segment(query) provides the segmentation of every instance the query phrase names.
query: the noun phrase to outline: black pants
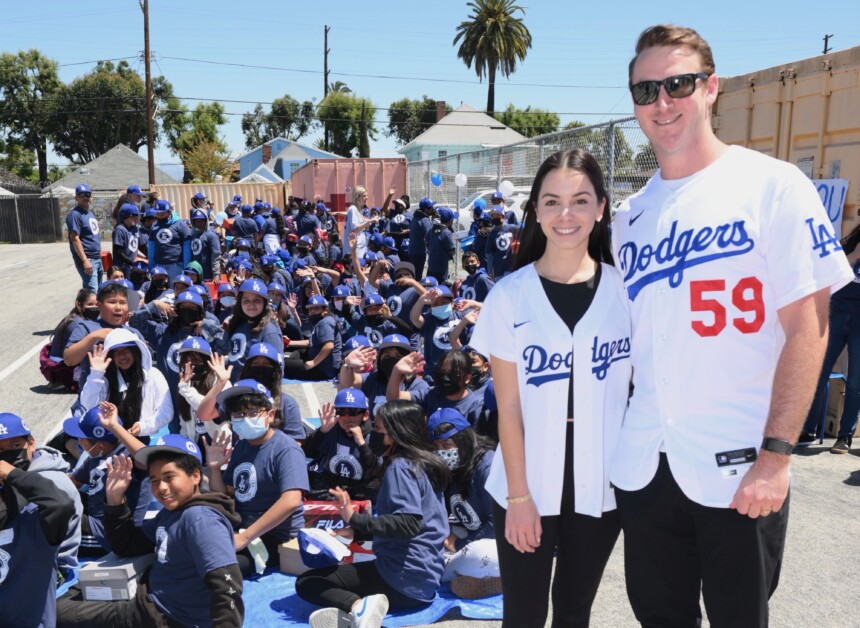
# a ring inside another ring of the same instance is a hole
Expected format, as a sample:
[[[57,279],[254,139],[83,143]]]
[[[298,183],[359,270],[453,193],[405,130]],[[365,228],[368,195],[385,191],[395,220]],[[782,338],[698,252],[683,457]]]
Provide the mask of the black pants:
[[[620,526],[617,511],[604,512],[601,518],[574,513],[573,454],[573,423],[568,423],[560,515],[541,517],[542,536],[540,546],[532,553],[520,553],[505,538],[506,510],[494,503],[494,523],[503,591],[503,628],[543,627],[547,618],[553,557],[557,549],[557,559],[552,591],[554,627],[585,627],[589,625],[591,608],[605,567],[620,531]]]
[[[264,545],[268,554],[268,558],[266,562],[266,567],[271,567],[279,565],[279,545],[287,540],[275,538],[269,534],[263,534],[260,538]],[[249,550],[246,548],[237,553],[237,562],[243,577],[248,577],[256,575],[256,564]]]
[[[295,587],[300,598],[308,602],[324,607],[335,607],[349,613],[354,603],[364,597],[375,594],[386,594],[391,608],[414,608],[427,604],[411,598],[393,589],[380,575],[373,560],[354,564],[348,564],[312,570],[298,577]]]
[[[422,254],[410,255],[410,259],[415,268],[415,279],[420,281],[424,275],[424,271],[426,260],[426,253]]]
[[[284,358],[283,377],[289,379],[297,379],[307,381],[321,381],[333,379],[325,373],[319,366],[309,370],[305,370],[304,365],[305,360],[301,358]]]
[[[687,498],[674,480],[665,454],[661,454],[658,469],[652,481],[642,489],[630,492],[615,489],[624,533],[626,581],[628,596],[637,619],[644,627],[676,628],[699,626],[701,613],[699,602],[701,589],[710,623],[714,628],[733,627],[755,628],[768,626],[768,599],[777,587],[781,565],[789,511],[788,498],[780,511],[754,520],[731,509],[706,507]]]
[[[81,585],[73,585],[65,595],[57,599],[57,628],[136,628],[155,625],[153,613],[148,611],[139,595],[128,601],[83,601]],[[181,624],[156,611],[153,604],[149,602],[152,611],[157,615],[162,615],[157,619],[170,628],[182,628]]]

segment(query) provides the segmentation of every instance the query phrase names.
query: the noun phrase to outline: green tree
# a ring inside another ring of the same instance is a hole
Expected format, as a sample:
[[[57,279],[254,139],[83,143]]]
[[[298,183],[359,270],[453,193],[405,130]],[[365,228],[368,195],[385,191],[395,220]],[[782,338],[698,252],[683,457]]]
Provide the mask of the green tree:
[[[176,139],[173,143],[172,148],[178,154],[188,150],[201,141],[208,141],[218,143],[226,150],[226,146],[221,139],[219,133],[219,127],[227,123],[224,107],[219,101],[210,103],[198,103],[194,110],[186,114],[183,124],[186,128]]]
[[[300,102],[288,95],[284,96],[273,101],[268,114],[260,104],[256,105],[254,111],[243,115],[241,124],[245,139],[246,148],[251,149],[278,137],[283,137],[293,140],[297,140],[306,135],[315,127],[314,110],[314,103],[310,100]]]
[[[339,92],[330,92],[328,96],[320,103],[317,109],[317,117],[327,128],[329,150],[337,154],[347,157],[352,155],[355,150],[359,157],[369,157],[369,143],[371,139],[376,139],[376,129],[373,121],[375,106],[370,100],[353,95]]]
[[[486,110],[491,116],[494,112],[496,72],[501,72],[502,76],[508,77],[515,72],[517,61],[523,61],[532,42],[531,34],[521,19],[513,16],[518,12],[525,14],[525,8],[514,4],[512,0],[475,0],[467,3],[473,12],[467,21],[463,21],[457,28],[457,33],[453,41],[453,45],[461,44],[456,54],[470,69],[473,65],[480,81],[486,75],[488,79],[488,96]]]
[[[513,104],[509,104],[505,111],[494,115],[496,119],[526,137],[532,137],[557,131],[560,123],[559,115],[539,108],[532,109],[530,105],[524,109],[515,108]]]
[[[420,99],[414,99],[404,98],[389,104],[388,115],[389,122],[387,128],[383,132],[386,136],[395,138],[399,146],[406,145],[431,126],[436,123],[436,100],[425,95]],[[446,115],[453,110],[450,106],[446,104]]]
[[[57,63],[41,54],[37,49],[20,51],[16,54],[4,53],[0,56],[0,136],[24,150],[34,152],[38,163],[38,181],[48,181],[46,144],[51,126],[50,103],[61,86],[57,71]]]
[[[214,181],[217,174],[229,179],[232,163],[231,157],[221,140],[212,140],[201,137],[198,141],[191,144],[189,148],[180,152],[187,178],[192,182],[201,183],[209,183]]]
[[[330,93],[341,93],[348,94],[353,92],[344,82],[340,81],[335,82],[330,84],[328,89]]]
[[[56,152],[74,162],[89,162],[122,142],[136,152],[147,143],[147,124],[144,80],[124,60],[116,65],[109,61],[100,61],[93,71],[77,78],[60,89],[53,100],[53,109],[51,137]],[[161,111],[161,124],[156,127],[156,144],[164,133],[171,142],[185,131],[184,120],[185,110],[173,96],[172,87],[162,76],[153,80],[153,91],[156,108]]]
[[[8,171],[35,184],[39,184],[39,175],[35,151],[24,148],[16,142],[0,140],[0,168]],[[47,174],[45,180],[49,180]]]

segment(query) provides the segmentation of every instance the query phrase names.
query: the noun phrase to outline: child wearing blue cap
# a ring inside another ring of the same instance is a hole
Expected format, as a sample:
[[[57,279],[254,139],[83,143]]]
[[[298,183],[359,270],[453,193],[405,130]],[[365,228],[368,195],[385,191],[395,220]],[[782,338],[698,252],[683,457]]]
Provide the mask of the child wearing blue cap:
[[[418,404],[396,400],[380,407],[374,430],[382,434],[385,446],[382,478],[376,508],[377,515],[354,513],[348,492],[335,488],[330,492],[337,498],[341,514],[350,527],[337,530],[337,535],[359,541],[371,539],[375,560],[308,571],[297,579],[296,592],[303,600],[325,607],[310,616],[311,626],[333,626],[350,619],[353,626],[380,626],[388,608],[413,608],[429,603],[434,599],[444,568],[442,549],[449,532],[442,492],[450,479],[450,473],[440,457],[432,453],[424,414]]]
[[[363,300],[361,310],[353,310],[350,322],[357,332],[367,337],[373,347],[378,347],[385,336],[393,334],[408,334],[412,331],[403,321],[395,317],[390,316],[384,299],[380,294],[368,293]]]
[[[78,417],[71,417],[64,422],[63,429],[66,434],[77,439],[86,455],[68,476],[78,489],[86,486],[87,500],[82,525],[80,556],[99,557],[111,551],[104,525],[106,462],[110,457],[121,454],[132,455],[144,444],[122,428],[122,422],[118,415],[116,406],[108,402],[103,402]],[[150,502],[150,486],[148,477],[140,469],[133,469],[132,476],[126,498],[132,509],[134,522],[141,526]],[[116,435],[120,431],[130,447],[119,441]]]
[[[441,283],[447,281],[449,274],[449,264],[454,258],[456,250],[456,245],[453,234],[452,227],[456,216],[454,212],[446,207],[437,208],[438,222],[434,222],[431,228],[426,235],[427,255],[427,274],[434,277]]]
[[[32,437],[26,424],[19,416],[9,413],[0,413],[0,516],[0,606],[4,626],[54,626],[56,615],[57,558],[61,544],[67,538],[69,522],[76,515],[74,500],[62,491],[51,478],[31,468]]]
[[[446,285],[438,285],[421,296],[416,302],[411,311],[409,316],[412,323],[420,332],[423,339],[423,355],[426,362],[425,377],[432,379],[437,364],[443,353],[451,349],[449,334],[458,323],[463,314],[453,309],[454,296]]]
[[[233,528],[240,523],[232,500],[222,493],[202,493],[200,486],[203,476],[199,449],[194,443],[179,435],[167,435],[152,446],[142,448],[134,454],[134,461],[147,469],[153,495],[163,507],[156,516],[138,526],[133,519],[125,496],[132,479],[132,458],[122,455],[113,457],[107,464],[105,524],[112,551],[123,558],[155,552],[155,560],[142,577],[134,599],[125,601],[83,601],[80,586],[74,586],[57,601],[57,626],[64,628],[163,626],[240,627],[243,621],[242,577],[237,564],[233,540]]]
[[[191,232],[189,227],[184,221],[174,217],[171,205],[168,201],[161,199],[155,203],[156,222],[152,225],[148,242],[148,253],[147,258],[150,265],[159,265],[164,267],[167,271],[169,279],[175,278],[191,259],[190,242]]]
[[[316,381],[334,379],[340,367],[342,346],[341,331],[338,327],[334,317],[330,314],[327,301],[321,295],[314,295],[308,299],[306,306],[308,317],[312,328],[310,339],[303,341],[291,341],[290,349],[306,349],[305,358],[291,357],[284,360],[284,374],[286,378]]]
[[[409,261],[415,266],[416,278],[419,279],[424,276],[424,269],[427,253],[426,237],[432,227],[431,217],[434,215],[434,209],[435,203],[428,198],[421,198],[418,209],[414,211],[409,230],[409,247],[408,249]]]
[[[221,246],[220,239],[210,227],[208,217],[205,211],[198,209],[191,212],[191,223],[192,227],[190,241],[191,260],[200,264],[202,271],[202,281],[216,281],[220,279],[220,272]]]
[[[214,358],[210,345],[203,337],[191,336],[183,340],[177,352],[179,363],[179,380],[176,410],[180,419],[180,434],[197,443],[199,447],[203,448],[203,440],[209,441],[223,431],[230,432],[229,422],[224,420],[203,421],[199,415],[199,409],[207,395],[218,394],[212,390],[218,385],[218,391],[230,385],[229,379],[224,382],[219,382],[219,368],[213,368]]]
[[[511,266],[514,240],[518,231],[518,225],[507,222],[503,205],[494,203],[490,210],[492,228],[487,237],[485,252],[486,258],[486,266],[491,279],[496,282],[511,270]]]
[[[139,230],[138,225],[140,212],[136,206],[130,203],[125,203],[119,209],[118,222],[114,229],[112,236],[112,254],[113,266],[121,269],[126,277],[130,277],[131,267],[139,255]]]
[[[495,444],[476,433],[467,420],[457,409],[444,408],[435,411],[429,416],[427,426],[435,450],[452,473],[452,479],[445,491],[446,503],[450,517],[457,521],[445,542],[446,566],[441,582],[451,582],[452,592],[459,597],[472,599],[500,593],[501,583],[493,520],[493,498],[484,488],[495,452]]]
[[[311,461],[308,467],[310,490],[322,493],[322,499],[329,499],[328,490],[339,486],[348,492],[353,499],[375,499],[381,468],[377,456],[371,449],[367,439],[370,429],[367,397],[358,388],[346,388],[338,391],[333,404],[325,403],[320,410],[321,427],[303,441],[302,448],[305,454]]]
[[[255,563],[246,547],[257,538],[261,539],[268,554],[267,565],[277,565],[279,560],[278,546],[296,536],[304,524],[302,497],[309,487],[306,461],[301,449],[293,439],[272,426],[275,415],[269,391],[262,383],[247,379],[238,381],[232,388],[222,391],[216,400],[230,419],[233,431],[240,439],[231,451],[230,438],[223,433],[206,446],[210,485],[213,490],[225,492],[235,499],[243,530],[236,534],[235,541],[241,570],[246,576],[255,572]]]

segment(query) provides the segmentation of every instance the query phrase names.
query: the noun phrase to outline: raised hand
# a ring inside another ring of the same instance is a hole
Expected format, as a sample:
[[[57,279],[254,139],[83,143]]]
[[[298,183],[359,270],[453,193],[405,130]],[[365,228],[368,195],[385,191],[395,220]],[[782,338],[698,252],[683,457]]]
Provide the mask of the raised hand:
[[[434,288],[421,295],[420,300],[423,305],[432,305],[432,304],[440,293],[439,290]]]
[[[369,370],[375,362],[376,358],[376,351],[371,347],[362,347],[353,351],[347,356],[346,361],[347,366],[356,372],[363,373]]]
[[[339,487],[329,489],[329,493],[337,498],[337,502],[339,507],[340,513],[345,522],[349,522],[354,511],[351,505],[351,499],[347,491]]]
[[[229,380],[232,374],[233,366],[226,366],[226,357],[214,352],[208,363],[211,370],[216,376],[219,381],[223,383]]]
[[[121,454],[110,458],[106,462],[107,473],[105,483],[105,494],[106,502],[110,505],[118,505],[122,504],[126,492],[131,483],[133,463],[131,458]]]
[[[394,367],[394,371],[398,373],[402,376],[412,375],[418,373],[423,369],[425,361],[424,356],[418,352],[412,352],[399,360]]]
[[[210,444],[207,439],[203,439],[204,446],[206,453],[206,458],[207,466],[211,469],[219,470],[229,462],[233,451],[232,444],[232,434],[228,431],[224,431],[217,434]]]
[[[99,405],[99,409],[98,418],[101,426],[113,433],[116,427],[119,426],[119,420],[117,408],[115,405],[107,401],[102,401]]]
[[[477,322],[480,311],[476,309],[472,309],[465,314],[464,318],[470,325],[474,325]]]
[[[108,349],[107,351],[101,343],[93,346],[91,350],[88,354],[90,362],[91,369],[104,372],[112,360],[108,355]]]
[[[290,309],[295,309],[298,304],[298,295],[294,293],[290,293],[287,297],[287,303]]]
[[[180,373],[180,383],[188,383],[191,381],[193,374],[193,366],[190,360],[185,363],[184,367]]]
[[[329,402],[324,404],[319,410],[321,425],[321,430],[323,433],[327,433],[337,424],[335,410],[333,404]]]

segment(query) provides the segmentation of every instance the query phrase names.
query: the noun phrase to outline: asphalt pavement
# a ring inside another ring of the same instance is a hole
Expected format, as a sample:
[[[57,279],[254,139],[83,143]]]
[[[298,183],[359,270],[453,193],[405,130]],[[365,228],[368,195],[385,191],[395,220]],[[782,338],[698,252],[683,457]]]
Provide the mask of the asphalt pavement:
[[[798,453],[794,458],[790,519],[785,557],[779,588],[771,600],[771,627],[860,628],[860,571],[856,555],[860,538],[860,440],[849,455],[832,455],[828,450],[834,439],[826,439],[824,445],[813,445]],[[73,266],[67,243],[23,245],[0,245],[0,392],[0,411],[15,412],[26,419],[40,444],[57,429],[67,415],[73,395],[50,392],[38,368],[38,350],[50,339],[51,332],[72,306],[81,282]],[[637,625],[627,600],[624,585],[622,541],[620,538],[608,565],[593,608],[592,626],[612,628]],[[284,389],[296,398],[305,416],[317,416],[318,405],[332,399],[335,391],[331,383],[293,385]],[[450,628],[499,626],[501,622],[462,620],[454,612],[435,625]]]

